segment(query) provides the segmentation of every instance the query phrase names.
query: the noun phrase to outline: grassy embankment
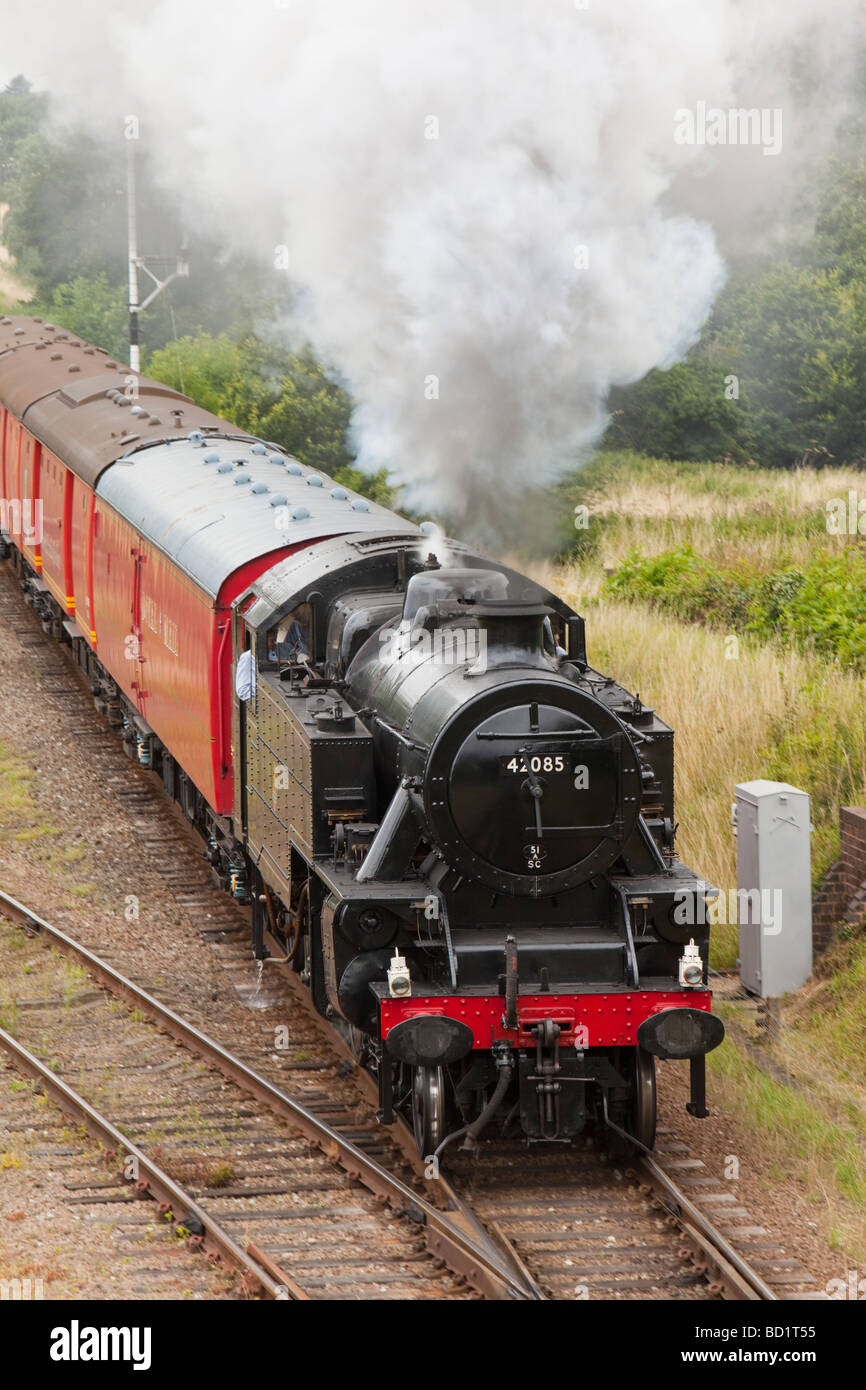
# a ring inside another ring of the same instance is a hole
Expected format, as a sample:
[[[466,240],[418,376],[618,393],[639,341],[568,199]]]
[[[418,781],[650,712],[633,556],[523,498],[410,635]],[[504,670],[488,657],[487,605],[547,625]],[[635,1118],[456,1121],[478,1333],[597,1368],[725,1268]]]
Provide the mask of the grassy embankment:
[[[736,887],[736,850],[729,817],[735,783],[759,777],[790,782],[811,794],[813,877],[817,882],[838,854],[839,805],[866,804],[866,538],[827,533],[827,501],[866,493],[866,474],[848,469],[781,473],[752,468],[675,463],[609,454],[562,488],[567,504],[588,507],[588,526],[575,531],[577,551],[547,577],[586,616],[590,661],[641,694],[676,730],[676,805],[680,856],[723,890]],[[845,934],[802,992],[784,1007],[785,1039],[761,1044],[805,1089],[787,1086],[763,1072],[741,1048],[724,1048],[710,1058],[715,1100],[766,1135],[769,1180],[783,1171],[800,1179],[824,1219],[830,1241],[866,1260],[866,938],[856,930]],[[715,928],[714,965],[732,965],[737,957],[737,927],[728,923]],[[722,1010],[756,1036],[752,1023],[735,1004]]]

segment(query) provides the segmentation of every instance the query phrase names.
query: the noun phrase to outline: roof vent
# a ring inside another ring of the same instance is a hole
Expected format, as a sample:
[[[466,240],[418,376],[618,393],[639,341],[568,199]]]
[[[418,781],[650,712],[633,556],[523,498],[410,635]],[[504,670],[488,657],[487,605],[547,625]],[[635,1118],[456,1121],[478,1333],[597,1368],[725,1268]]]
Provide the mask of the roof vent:
[[[226,474],[232,472],[232,466],[229,462],[224,462],[219,464],[216,470],[218,474]]]
[[[33,316],[33,322],[38,323],[42,323],[42,321],[41,317],[35,316]]]
[[[269,463],[280,466],[284,465],[286,461],[285,457],[278,453],[274,453],[269,456]]]
[[[292,475],[297,476],[303,476],[303,471],[301,467],[298,463],[293,461],[287,464],[287,472]]]
[[[131,406],[131,415],[136,416],[144,416],[148,414],[147,409],[139,405]],[[70,368],[70,370],[78,370],[78,368]]]
[[[67,341],[69,338],[69,334],[65,332],[57,332],[56,337],[57,341]]]
[[[7,326],[12,323],[12,319],[8,316],[4,316],[0,321],[3,325]]]
[[[95,348],[88,346],[82,348],[84,355],[95,355]]]
[[[80,371],[80,366],[77,364],[71,364],[68,368],[68,372],[75,373]]]
[[[187,441],[194,446],[200,446],[204,444],[204,434],[199,430],[192,430],[187,437]]]
[[[233,466],[240,467],[248,465],[248,460],[244,457],[237,457],[232,459]]]
[[[351,504],[351,509],[358,512],[369,512],[370,508],[369,503],[363,498],[355,499]]]
[[[260,455],[264,455],[267,451],[264,445],[260,443],[255,443],[257,444],[252,445],[251,452]]]
[[[151,414],[147,422],[151,425],[161,425],[161,418]]]
[[[287,505],[287,497],[283,494],[275,494],[270,501],[270,506],[274,508]]]
[[[115,400],[119,393],[116,388],[109,388],[104,393],[106,397],[111,400]]]
[[[111,360],[106,360],[104,366],[109,369],[116,369],[118,365],[115,361]]]
[[[439,529],[434,522],[428,520],[420,523],[419,529],[422,534],[426,536],[430,536],[436,534]]]
[[[267,484],[263,482],[256,482],[251,489],[251,494],[263,494],[269,492],[269,489]]]
[[[131,399],[119,392],[116,398],[116,404],[120,407],[124,408],[131,405]]]
[[[206,464],[219,463],[221,460],[218,452],[211,451],[204,456],[203,461]]]
[[[33,349],[37,351],[41,351],[46,348],[47,344],[42,342],[35,345],[35,349]]]
[[[297,521],[308,519],[310,514],[307,508],[303,506],[296,506],[291,509],[290,515],[292,520]]]
[[[331,490],[330,495],[334,500],[348,500],[348,493],[343,487],[336,487]]]
[[[249,474],[241,472],[243,473],[238,473],[234,480],[235,485],[241,485],[250,482],[251,478]],[[231,465],[229,465],[229,471],[231,471]]]
[[[320,476],[311,474],[306,478],[307,485],[313,487],[323,487],[323,480]]]
[[[55,324],[47,322],[43,325],[46,331],[53,332],[55,328]]]
[[[14,335],[17,336],[23,335],[25,333],[25,329],[23,327],[19,327],[14,330]]]
[[[54,361],[58,360],[62,360],[62,353],[52,353],[50,356],[50,360]],[[24,329],[16,329],[15,332],[18,333],[23,333]]]

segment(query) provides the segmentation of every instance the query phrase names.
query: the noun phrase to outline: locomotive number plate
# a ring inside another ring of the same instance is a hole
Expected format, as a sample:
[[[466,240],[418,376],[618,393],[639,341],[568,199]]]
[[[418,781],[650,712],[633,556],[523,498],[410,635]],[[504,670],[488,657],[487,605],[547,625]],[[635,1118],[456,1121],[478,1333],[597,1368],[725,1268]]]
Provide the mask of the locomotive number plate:
[[[566,774],[570,772],[570,760],[568,755],[560,753],[537,753],[533,754],[519,754],[510,756],[504,755],[499,758],[500,770],[503,775],[525,775],[529,773]]]

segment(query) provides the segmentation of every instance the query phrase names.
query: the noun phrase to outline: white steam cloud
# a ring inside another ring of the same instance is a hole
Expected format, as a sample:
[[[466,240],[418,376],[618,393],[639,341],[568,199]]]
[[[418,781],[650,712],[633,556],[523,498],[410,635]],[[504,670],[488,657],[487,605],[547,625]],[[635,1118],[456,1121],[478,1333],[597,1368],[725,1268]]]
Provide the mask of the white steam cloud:
[[[189,224],[218,228],[244,247],[270,257],[285,244],[290,274],[300,287],[296,327],[343,378],[356,401],[355,440],[364,468],[387,468],[410,504],[447,514],[465,533],[488,531],[527,485],[543,483],[597,440],[605,425],[607,392],[681,356],[697,336],[726,274],[714,231],[713,179],[719,173],[722,236],[738,201],[749,216],[791,186],[805,154],[829,142],[842,115],[860,23],[857,0],[838,0],[817,18],[812,0],[533,0],[439,0],[433,5],[351,0],[152,0],[138,11],[82,0],[65,3],[1,1],[4,76],[21,71],[59,96],[68,117],[120,135],[123,116],[135,114],[166,183],[182,197]],[[757,148],[726,150],[676,143],[675,112],[698,104],[782,109],[783,144],[773,159]]]

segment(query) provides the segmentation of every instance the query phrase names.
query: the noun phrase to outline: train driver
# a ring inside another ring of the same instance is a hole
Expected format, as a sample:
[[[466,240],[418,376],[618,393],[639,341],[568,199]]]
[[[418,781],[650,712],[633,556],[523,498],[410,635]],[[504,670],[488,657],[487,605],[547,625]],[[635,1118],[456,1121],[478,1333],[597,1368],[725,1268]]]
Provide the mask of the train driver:
[[[267,635],[267,649],[269,661],[286,662],[304,659],[309,656],[310,609],[308,604],[302,603],[293,610],[283,624],[270,630]]]
[[[255,692],[255,666],[249,636],[247,635],[245,649],[238,659],[236,670],[235,687],[238,698],[243,701],[251,699]]]

